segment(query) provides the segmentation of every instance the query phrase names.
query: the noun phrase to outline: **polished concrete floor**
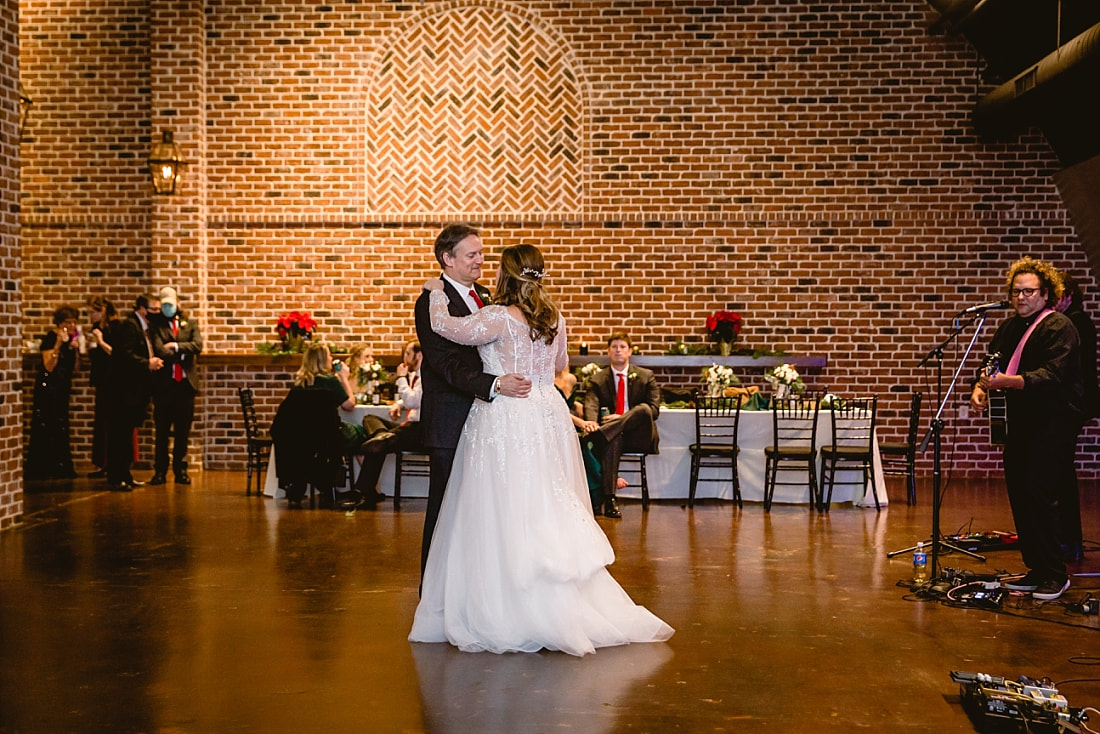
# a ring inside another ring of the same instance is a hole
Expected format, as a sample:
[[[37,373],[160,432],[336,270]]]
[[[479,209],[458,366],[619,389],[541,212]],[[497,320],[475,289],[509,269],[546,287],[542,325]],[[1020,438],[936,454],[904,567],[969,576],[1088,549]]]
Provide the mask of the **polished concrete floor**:
[[[105,493],[86,480],[28,488],[24,525],[0,534],[0,732],[613,732],[974,731],[948,675],[952,670],[1049,677],[1056,681],[1089,678],[1060,688],[1073,706],[1100,705],[1099,654],[1098,617],[1076,615],[1063,604],[1036,605],[1030,598],[1014,597],[1000,613],[923,601],[896,584],[911,575],[911,555],[886,556],[928,535],[932,524],[926,482],[917,508],[896,503],[880,512],[843,505],[822,517],[803,506],[745,507],[710,500],[689,511],[678,503],[626,504],[621,522],[600,518],[619,557],[611,571],[631,595],[677,628],[670,642],[602,650],[580,659],[556,653],[499,655],[462,653],[446,645],[411,645],[406,639],[417,598],[423,499],[371,512],[290,511],[282,501],[244,496],[244,473],[205,472],[190,486],[143,487],[130,494]],[[951,481],[945,490],[943,530],[1011,530],[1009,511],[998,483]],[[1021,570],[1018,552],[996,551],[983,563],[955,554],[940,557],[940,566],[986,573]],[[1100,537],[1100,503],[1093,485],[1084,487],[1087,538]],[[1063,601],[1078,602],[1088,590],[1100,597],[1100,579],[1079,575]],[[1100,571],[1100,550],[1070,569],[1081,574]],[[900,484],[890,484],[892,498],[904,497]]]

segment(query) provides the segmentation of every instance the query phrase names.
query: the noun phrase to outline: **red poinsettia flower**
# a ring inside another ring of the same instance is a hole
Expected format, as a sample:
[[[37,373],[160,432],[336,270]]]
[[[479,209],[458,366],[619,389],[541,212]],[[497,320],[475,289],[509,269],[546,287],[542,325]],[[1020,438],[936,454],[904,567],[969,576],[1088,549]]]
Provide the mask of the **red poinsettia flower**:
[[[281,315],[277,321],[276,328],[277,332],[281,338],[285,338],[288,334],[296,336],[310,337],[318,323],[312,318],[308,312],[292,311]]]
[[[711,336],[722,341],[732,341],[740,333],[742,320],[739,314],[725,310],[720,310],[709,315],[706,320],[706,327]]]

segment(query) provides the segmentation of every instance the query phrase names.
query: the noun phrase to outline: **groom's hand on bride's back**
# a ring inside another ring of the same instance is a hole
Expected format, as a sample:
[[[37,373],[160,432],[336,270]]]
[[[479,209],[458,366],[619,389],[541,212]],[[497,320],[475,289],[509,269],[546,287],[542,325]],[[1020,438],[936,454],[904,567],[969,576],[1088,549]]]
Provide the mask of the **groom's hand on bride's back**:
[[[531,390],[532,384],[530,380],[521,374],[515,373],[511,373],[502,376],[499,380],[499,385],[498,394],[515,398],[524,398],[528,397]]]

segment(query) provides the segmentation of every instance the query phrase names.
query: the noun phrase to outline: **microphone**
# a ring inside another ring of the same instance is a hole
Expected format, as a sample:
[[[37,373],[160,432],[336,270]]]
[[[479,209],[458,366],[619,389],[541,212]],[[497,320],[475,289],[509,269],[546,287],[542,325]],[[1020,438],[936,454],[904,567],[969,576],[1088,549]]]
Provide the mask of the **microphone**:
[[[959,312],[960,315],[968,315],[978,313],[983,313],[989,310],[1006,309],[1011,307],[1011,303],[1005,299],[1004,301],[990,302],[966,308]]]

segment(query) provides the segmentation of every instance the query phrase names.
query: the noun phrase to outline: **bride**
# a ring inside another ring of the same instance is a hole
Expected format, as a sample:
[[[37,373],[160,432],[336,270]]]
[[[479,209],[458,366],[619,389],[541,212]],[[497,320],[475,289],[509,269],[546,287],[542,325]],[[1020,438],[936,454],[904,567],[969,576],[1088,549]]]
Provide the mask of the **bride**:
[[[554,375],[567,364],[565,321],[540,285],[545,274],[542,253],[532,245],[516,245],[502,251],[495,304],[466,317],[450,317],[441,279],[428,280],[432,329],[456,343],[477,345],[487,373],[523,373],[533,381],[530,396],[524,400],[498,396],[490,402],[475,401],[465,424],[428,557],[422,591],[409,639],[415,642],[449,642],[465,651],[532,652],[545,648],[580,656],[606,646],[668,640],[674,630],[642,606],[636,605],[605,569],[615,559],[610,543],[594,519],[579,444],[565,403],[555,389]]]

